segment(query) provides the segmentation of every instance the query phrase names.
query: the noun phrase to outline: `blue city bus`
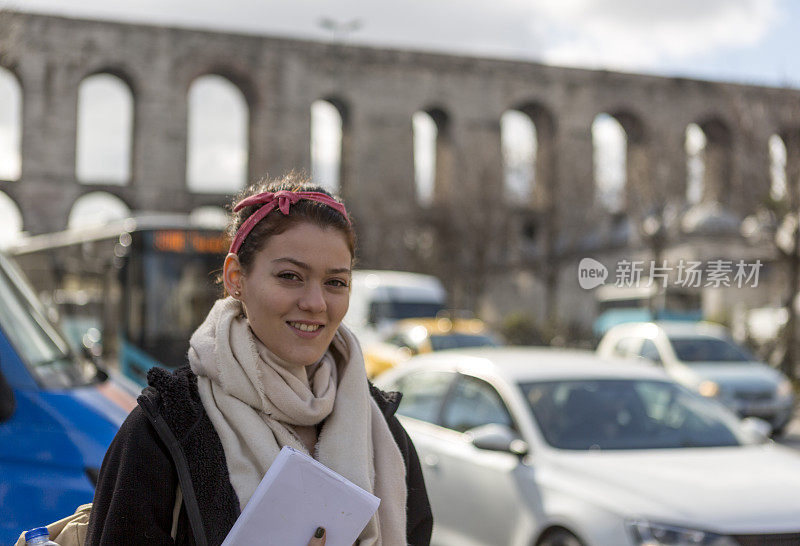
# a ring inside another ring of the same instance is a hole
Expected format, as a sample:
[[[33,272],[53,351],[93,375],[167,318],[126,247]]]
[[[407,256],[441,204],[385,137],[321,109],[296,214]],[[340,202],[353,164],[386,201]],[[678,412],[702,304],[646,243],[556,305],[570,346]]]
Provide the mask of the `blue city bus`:
[[[48,319],[48,313],[13,262],[0,253],[0,544],[13,544],[22,531],[55,521],[73,513],[78,506],[92,500],[99,470],[106,451],[120,425],[136,403],[132,388],[123,378],[112,377],[70,346],[58,327]]]
[[[123,374],[143,387],[146,383],[146,372],[155,365],[172,368],[185,364],[189,338],[220,295],[221,289],[215,280],[228,249],[223,227],[193,223],[187,215],[160,214],[130,218],[104,226],[83,228],[29,237],[9,249],[43,300],[52,303],[65,330],[72,331],[75,346],[81,343],[80,333],[92,328],[102,333],[102,357],[109,367],[119,369]]]

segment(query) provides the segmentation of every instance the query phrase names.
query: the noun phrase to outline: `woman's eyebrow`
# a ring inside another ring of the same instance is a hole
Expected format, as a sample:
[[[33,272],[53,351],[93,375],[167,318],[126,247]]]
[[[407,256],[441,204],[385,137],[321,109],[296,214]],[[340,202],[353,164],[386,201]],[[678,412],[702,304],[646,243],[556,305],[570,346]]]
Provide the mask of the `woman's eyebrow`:
[[[304,262],[288,257],[284,257],[280,258],[272,259],[272,263],[283,262],[288,262],[302,269],[308,270],[312,269],[310,265]]]
[[[288,262],[294,265],[299,268],[306,270],[310,270],[311,266],[304,262],[288,257],[283,257],[272,260],[272,263],[281,262]],[[327,269],[326,272],[328,274],[336,274],[345,273],[350,274],[352,270],[348,267],[341,268],[335,268]]]

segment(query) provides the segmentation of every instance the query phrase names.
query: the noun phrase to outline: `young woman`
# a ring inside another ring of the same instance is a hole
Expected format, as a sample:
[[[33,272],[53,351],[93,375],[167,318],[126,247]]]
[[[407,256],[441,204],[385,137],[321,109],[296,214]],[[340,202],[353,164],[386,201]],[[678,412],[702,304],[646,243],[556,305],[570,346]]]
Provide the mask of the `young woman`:
[[[341,322],[348,308],[355,240],[353,228],[343,205],[320,188],[292,175],[281,181],[265,181],[248,188],[236,203],[230,229],[232,244],[224,263],[222,278],[228,297],[218,301],[190,340],[189,365],[170,373],[154,367],[147,376],[149,384],[108,450],[100,472],[87,538],[87,544],[221,544],[280,449],[286,445],[302,450],[381,499],[380,507],[359,537],[358,546],[429,545],[432,518],[416,451],[394,414],[400,399],[397,393],[383,393],[367,382],[359,343]],[[324,530],[318,529],[309,545],[324,544]]]

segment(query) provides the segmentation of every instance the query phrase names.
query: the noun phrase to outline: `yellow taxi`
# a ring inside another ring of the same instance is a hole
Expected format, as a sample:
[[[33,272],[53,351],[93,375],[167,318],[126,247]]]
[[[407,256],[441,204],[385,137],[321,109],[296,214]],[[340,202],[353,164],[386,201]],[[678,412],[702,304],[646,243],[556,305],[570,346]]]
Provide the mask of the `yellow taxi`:
[[[432,318],[406,319],[397,322],[388,334],[384,335],[381,341],[369,345],[364,348],[364,357],[368,377],[372,378],[418,354],[448,349],[485,346],[497,346],[499,343],[483,321],[476,319],[452,318],[440,317]]]

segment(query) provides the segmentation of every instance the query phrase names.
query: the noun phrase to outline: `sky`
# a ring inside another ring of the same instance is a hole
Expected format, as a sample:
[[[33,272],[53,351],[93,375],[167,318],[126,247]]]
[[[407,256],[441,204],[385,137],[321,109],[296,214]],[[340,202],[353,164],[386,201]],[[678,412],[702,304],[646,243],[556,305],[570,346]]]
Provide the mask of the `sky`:
[[[499,58],[528,60],[556,65],[605,69],[800,88],[800,0],[505,0],[228,0],[219,3],[206,0],[146,0],[110,2],[103,0],[0,0],[0,6],[29,12],[301,38]],[[229,176],[242,183],[246,152],[230,143],[241,142],[246,115],[238,105],[246,104],[233,87],[209,77],[190,92],[189,102],[206,113],[189,119],[189,148],[188,185],[194,191],[225,190],[213,181]],[[77,172],[81,178],[126,181],[130,146],[123,136],[130,126],[130,101],[109,76],[97,76],[96,85],[87,86],[78,102],[94,104],[94,111],[79,120]],[[337,169],[331,162],[338,152],[336,134],[341,125],[330,108],[316,107],[311,113],[320,130],[312,130],[312,161],[320,178],[330,179]],[[605,173],[608,198],[613,207],[615,181],[621,176],[612,166],[624,163],[624,144],[613,119],[602,119],[592,132],[605,149],[594,161]],[[0,77],[0,178],[14,179],[19,170],[19,157],[10,152],[20,135],[12,130],[18,112],[2,105],[13,92]],[[503,135],[516,135],[515,141],[530,148],[531,130],[511,117]],[[11,203],[0,193],[0,245],[14,219]],[[431,172],[432,162],[414,142],[424,166],[416,165],[417,172]],[[426,139],[435,138],[422,119],[413,124]],[[521,163],[515,171],[524,178],[530,170]],[[506,149],[509,158],[526,154]],[[92,216],[91,207],[84,204],[85,215]],[[227,135],[215,142],[210,135]],[[601,194],[605,186],[598,176]]]
[[[356,43],[494,57],[525,59],[560,65],[603,68],[781,86],[800,87],[800,36],[796,29],[800,19],[800,2],[789,0],[370,0],[228,0],[221,2],[202,0],[143,0],[110,2],[102,0],[0,0],[0,5],[22,10],[73,16],[204,28],[258,34],[276,34],[331,41],[335,33],[320,22],[327,18],[342,27],[355,26],[356,30],[338,32],[336,38]]]

